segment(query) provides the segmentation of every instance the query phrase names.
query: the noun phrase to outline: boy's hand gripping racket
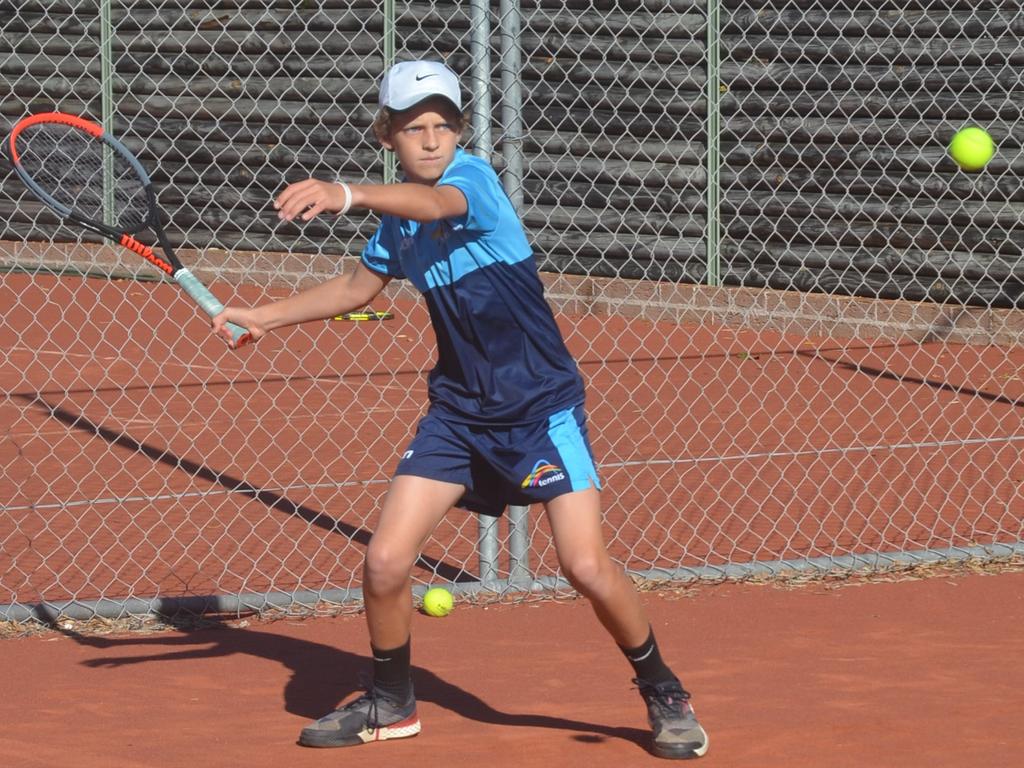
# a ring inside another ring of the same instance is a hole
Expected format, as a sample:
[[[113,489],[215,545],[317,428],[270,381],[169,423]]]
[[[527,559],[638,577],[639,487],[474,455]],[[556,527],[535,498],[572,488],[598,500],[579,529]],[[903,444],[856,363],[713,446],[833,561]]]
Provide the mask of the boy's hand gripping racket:
[[[64,113],[53,112],[28,116],[15,125],[8,140],[8,151],[14,170],[32,194],[60,215],[133,251],[174,279],[211,318],[225,309],[212,294],[177,258],[160,223],[160,212],[150,178],[134,155],[119,141],[94,122]],[[249,331],[235,324],[227,323],[236,349],[252,340]],[[152,248],[134,237],[143,230],[151,231],[162,251],[162,255],[155,254]]]

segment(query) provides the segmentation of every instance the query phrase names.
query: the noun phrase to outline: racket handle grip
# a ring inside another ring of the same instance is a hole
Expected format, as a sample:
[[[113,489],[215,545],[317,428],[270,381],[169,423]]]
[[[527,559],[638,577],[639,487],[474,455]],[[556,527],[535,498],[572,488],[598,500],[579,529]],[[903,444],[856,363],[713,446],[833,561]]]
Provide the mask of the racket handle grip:
[[[194,276],[187,268],[181,268],[174,273],[173,278],[179,285],[196,303],[202,309],[212,318],[223,311],[224,307],[199,279]],[[232,336],[235,348],[240,347],[251,341],[251,336],[246,329],[233,323],[228,322],[226,325]]]

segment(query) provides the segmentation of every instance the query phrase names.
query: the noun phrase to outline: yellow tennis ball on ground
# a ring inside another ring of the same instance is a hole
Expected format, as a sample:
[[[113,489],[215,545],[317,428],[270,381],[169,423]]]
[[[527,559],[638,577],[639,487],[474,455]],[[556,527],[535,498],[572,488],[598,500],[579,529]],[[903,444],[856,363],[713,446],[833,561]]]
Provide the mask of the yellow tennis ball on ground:
[[[958,131],[953,137],[949,146],[950,155],[964,171],[972,172],[981,170],[993,156],[995,151],[994,141],[986,131],[979,127],[969,126]]]
[[[435,587],[430,589],[424,594],[423,601],[423,608],[424,612],[431,616],[440,617],[446,616],[450,613],[453,607],[453,595],[447,590],[440,587]]]

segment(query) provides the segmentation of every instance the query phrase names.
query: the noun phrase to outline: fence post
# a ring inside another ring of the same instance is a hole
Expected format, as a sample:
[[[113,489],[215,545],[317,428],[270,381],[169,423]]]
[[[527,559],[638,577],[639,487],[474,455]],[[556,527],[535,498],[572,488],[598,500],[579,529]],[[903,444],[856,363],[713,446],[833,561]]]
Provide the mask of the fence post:
[[[385,72],[394,64],[396,55],[395,42],[395,33],[396,21],[394,0],[384,0],[383,7],[384,20],[383,35],[383,63]],[[395,183],[397,177],[395,156],[393,152],[382,150],[383,156],[383,167],[382,171],[383,183],[388,184]]]
[[[707,0],[707,26],[706,31],[707,53],[707,78],[706,87],[707,109],[706,195],[707,215],[706,257],[707,261],[707,285],[721,286],[720,241],[720,85],[720,42],[719,37],[720,25],[719,0]]]
[[[111,7],[111,0],[101,0],[99,9],[100,21],[101,116],[100,120],[104,130],[111,134],[114,130],[113,115],[113,31]],[[113,154],[107,146],[103,148],[103,217],[105,224],[114,225],[114,181]]]
[[[472,68],[471,76],[472,100],[472,126],[474,154],[490,161],[493,149],[491,123],[492,104],[491,99],[490,17],[489,2],[485,0],[471,0],[471,46]]]
[[[509,550],[509,583],[517,585],[528,584],[532,582],[532,576],[529,559],[530,539],[529,522],[529,506],[522,506],[514,505],[508,507],[507,513],[509,530],[508,544]]]
[[[479,578],[483,589],[495,586],[498,579],[498,552],[499,548],[498,533],[498,518],[478,513],[478,540],[477,544],[479,564]]]
[[[502,103],[502,150],[505,162],[503,181],[505,189],[516,210],[522,213],[523,198],[522,114],[521,61],[521,18],[518,4],[510,0],[501,0],[500,7],[501,73]]]

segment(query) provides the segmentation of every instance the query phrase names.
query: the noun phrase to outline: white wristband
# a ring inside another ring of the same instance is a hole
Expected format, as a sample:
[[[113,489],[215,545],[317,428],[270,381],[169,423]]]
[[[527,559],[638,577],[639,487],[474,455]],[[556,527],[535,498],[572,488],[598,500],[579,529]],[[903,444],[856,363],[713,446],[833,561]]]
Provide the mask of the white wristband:
[[[338,216],[345,215],[350,210],[353,198],[350,186],[345,182],[340,180],[336,182],[343,190],[345,197],[345,201],[342,207],[338,212]]]

